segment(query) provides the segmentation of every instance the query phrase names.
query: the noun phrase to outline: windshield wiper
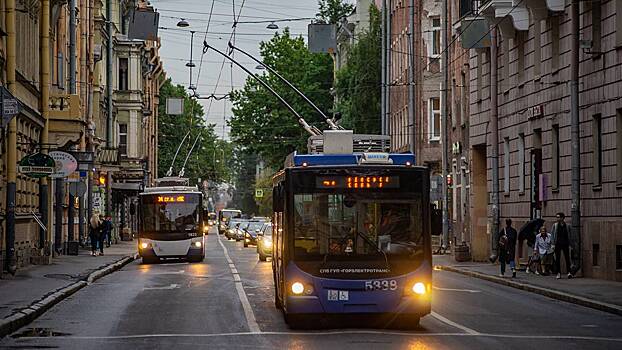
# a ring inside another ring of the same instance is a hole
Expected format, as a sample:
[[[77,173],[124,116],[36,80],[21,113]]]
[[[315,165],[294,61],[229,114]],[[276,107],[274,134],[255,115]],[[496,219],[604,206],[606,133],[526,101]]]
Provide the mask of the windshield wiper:
[[[382,250],[378,244],[366,235],[361,232],[360,233],[357,229],[356,231],[355,229],[356,235],[362,237],[364,241],[371,245],[374,248],[383,255],[384,259],[385,259],[386,267],[389,268],[388,258],[386,253]]]

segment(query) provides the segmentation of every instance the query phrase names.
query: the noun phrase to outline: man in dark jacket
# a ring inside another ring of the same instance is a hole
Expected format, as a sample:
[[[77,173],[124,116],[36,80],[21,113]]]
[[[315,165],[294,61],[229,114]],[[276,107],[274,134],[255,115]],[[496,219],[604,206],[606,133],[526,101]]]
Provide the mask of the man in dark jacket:
[[[100,247],[100,255],[103,255],[103,246],[105,241],[108,248],[109,247],[110,247],[112,231],[113,227],[110,216],[108,216],[104,218],[102,216],[102,232],[99,245]]]
[[[555,266],[557,273],[556,279],[561,279],[561,255],[564,254],[564,255],[568,278],[572,278],[570,256],[569,257],[570,237],[570,229],[564,220],[565,218],[565,214],[561,212],[556,214],[557,222],[553,225],[551,235],[551,243],[554,247],[555,259]]]
[[[517,238],[517,232],[512,226],[512,220],[508,218],[506,221],[506,226],[499,233],[497,241],[499,261],[500,263],[501,272],[500,276],[504,277],[506,266],[508,262],[512,271],[512,277],[516,277],[515,260],[515,253]]]

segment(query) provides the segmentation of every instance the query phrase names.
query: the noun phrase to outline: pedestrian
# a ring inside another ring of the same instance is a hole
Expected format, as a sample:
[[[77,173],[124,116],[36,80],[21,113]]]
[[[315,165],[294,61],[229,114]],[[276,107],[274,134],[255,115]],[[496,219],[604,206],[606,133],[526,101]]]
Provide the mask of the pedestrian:
[[[517,237],[517,232],[512,226],[512,220],[508,218],[506,221],[506,226],[499,233],[497,243],[499,255],[498,256],[500,264],[500,276],[504,278],[506,267],[506,263],[509,263],[512,273],[512,277],[516,277],[515,260],[515,253]]]
[[[97,256],[97,247],[100,240],[100,236],[102,235],[101,230],[101,223],[98,214],[93,214],[90,219],[89,228],[89,236],[91,244],[91,256]]]
[[[104,230],[105,234],[106,246],[109,247],[111,246],[113,228],[112,219],[110,215],[108,215],[105,220],[104,223]]]
[[[555,258],[555,266],[557,273],[556,279],[561,279],[561,256],[563,252],[567,272],[567,276],[570,280],[573,276],[571,272],[571,267],[569,251],[570,243],[570,230],[568,226],[564,221],[566,215],[562,212],[556,213],[557,222],[553,225],[551,235],[551,242],[554,250]]]
[[[104,245],[107,240],[107,238],[110,234],[112,224],[102,215],[100,216],[101,224],[101,235],[100,235],[98,244],[99,248],[99,255],[104,255]]]
[[[548,234],[545,226],[541,226],[540,233],[536,236],[536,240],[534,246],[534,259],[538,265],[535,271],[536,275],[542,274],[547,276],[550,272],[550,269],[553,258],[553,251],[551,241],[551,235]]]

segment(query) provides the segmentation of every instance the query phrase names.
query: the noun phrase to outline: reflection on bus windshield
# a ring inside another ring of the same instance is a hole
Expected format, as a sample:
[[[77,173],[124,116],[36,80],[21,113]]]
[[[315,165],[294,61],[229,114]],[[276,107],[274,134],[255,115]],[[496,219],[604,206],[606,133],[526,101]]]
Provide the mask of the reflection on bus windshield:
[[[294,201],[295,256],[303,257],[333,255],[350,256],[359,256],[384,254],[414,257],[423,251],[423,235],[421,198],[417,195],[408,200],[391,199],[389,195],[377,196],[373,199],[360,194],[338,194],[316,193],[314,194],[295,194]]]

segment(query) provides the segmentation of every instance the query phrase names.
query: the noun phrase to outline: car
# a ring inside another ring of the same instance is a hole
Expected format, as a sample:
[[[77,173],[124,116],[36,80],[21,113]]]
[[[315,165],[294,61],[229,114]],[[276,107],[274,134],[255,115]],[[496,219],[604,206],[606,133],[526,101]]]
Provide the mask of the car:
[[[225,231],[224,232],[225,237],[230,240],[231,239],[236,239],[238,228],[243,221],[242,219],[231,219],[228,224]]]
[[[258,234],[265,222],[264,220],[251,219],[247,225],[243,227],[244,237],[244,247],[248,247],[250,245],[257,245],[257,240]]]
[[[234,238],[237,241],[242,241],[244,238],[244,228],[248,225],[249,221],[248,219],[242,219],[235,229]]]
[[[262,226],[262,227],[258,235],[257,246],[257,251],[260,261],[266,261],[268,257],[272,257],[272,225],[269,221]]]

